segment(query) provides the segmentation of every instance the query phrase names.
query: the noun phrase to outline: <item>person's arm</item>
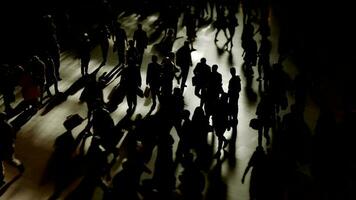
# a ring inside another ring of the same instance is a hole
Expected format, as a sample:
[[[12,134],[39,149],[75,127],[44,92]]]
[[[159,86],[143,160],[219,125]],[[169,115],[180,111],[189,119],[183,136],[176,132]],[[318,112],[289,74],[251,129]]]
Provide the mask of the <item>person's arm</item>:
[[[151,77],[151,69],[150,65],[148,65],[147,70],[146,83],[146,85],[148,85],[150,81]]]
[[[241,182],[244,183],[245,179],[245,177],[252,166],[250,164],[249,162],[249,164],[246,168],[242,177]]]

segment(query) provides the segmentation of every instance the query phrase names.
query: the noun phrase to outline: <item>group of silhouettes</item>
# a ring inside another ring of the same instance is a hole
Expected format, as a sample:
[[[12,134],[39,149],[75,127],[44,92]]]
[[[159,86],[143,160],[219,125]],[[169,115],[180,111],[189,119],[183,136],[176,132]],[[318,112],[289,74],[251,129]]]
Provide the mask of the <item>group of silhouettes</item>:
[[[232,0],[228,1],[173,1],[161,2],[151,1],[160,4],[159,17],[155,23],[158,31],[164,31],[164,36],[157,46],[158,53],[152,56],[147,68],[145,91],[141,89],[142,85],[141,70],[146,49],[150,42],[150,38],[139,22],[131,40],[128,38],[125,30],[116,18],[99,24],[95,35],[85,31],[79,33],[79,39],[75,48],[80,59],[81,78],[63,93],[58,90],[60,55],[55,26],[51,15],[46,15],[43,19],[47,24],[44,34],[44,44],[37,54],[30,56],[26,62],[13,66],[6,64],[1,65],[0,91],[4,99],[5,113],[0,114],[0,156],[1,162],[8,161],[18,167],[20,172],[24,172],[24,166],[14,156],[14,142],[17,130],[29,120],[45,103],[45,93],[53,99],[62,95],[74,94],[84,87],[79,100],[86,103],[88,109],[87,124],[78,136],[74,136],[73,129],[85,120],[71,116],[66,121],[66,131],[56,139],[50,168],[55,184],[55,190],[50,199],[57,199],[68,186],[78,177],[83,177],[77,188],[68,195],[66,199],[91,199],[96,188],[100,187],[104,192],[103,199],[152,200],[184,199],[195,200],[204,199],[203,193],[206,189],[206,199],[227,199],[226,193],[227,189],[222,176],[222,163],[226,158],[236,163],[235,159],[240,91],[242,90],[241,79],[235,67],[230,68],[231,77],[228,82],[227,92],[223,88],[224,81],[216,63],[209,67],[206,58],[201,58],[192,71],[193,64],[191,54],[198,29],[210,23],[216,29],[215,42],[217,44],[219,31],[223,31],[226,38],[225,49],[231,52],[236,28],[239,24],[236,17],[240,2]],[[243,175],[242,183],[251,167],[250,199],[282,199],[281,193],[288,192],[294,186],[290,180],[298,179],[296,172],[300,163],[311,162],[308,156],[310,133],[303,117],[306,94],[301,76],[295,83],[295,103],[291,107],[291,112],[280,118],[280,111],[288,109],[288,92],[292,87],[290,78],[283,70],[282,59],[276,64],[270,65],[271,40],[269,40],[270,30],[268,23],[269,9],[267,1],[258,2],[246,0],[242,2],[243,8],[243,29],[241,37],[244,63],[242,67],[246,81],[246,95],[253,96],[253,67],[257,67],[260,96],[255,118],[251,120],[249,126],[257,131],[258,142],[256,150],[253,154]],[[188,76],[191,71],[194,93],[201,103],[192,113],[185,109],[184,92],[188,86]],[[112,70],[97,77],[98,71],[107,63],[110,37],[114,43],[113,51],[117,53],[118,63]],[[139,114],[132,120],[137,104],[137,96],[152,99],[152,106],[146,117]],[[186,41],[176,52],[172,52],[173,44],[177,40],[178,20],[183,13],[183,25],[186,30]],[[90,73],[91,49],[98,44],[102,53],[102,61],[98,69]],[[115,124],[111,115],[120,105],[126,97],[128,109],[125,117]],[[15,88],[17,84],[21,86],[23,101],[13,109],[11,105],[15,100]],[[114,87],[105,101],[103,89],[118,78],[118,84]],[[171,133],[173,126],[179,137],[177,151],[173,150],[174,138]],[[138,13],[144,18],[151,13],[137,8],[134,12]],[[122,162],[122,168],[117,172],[112,172],[118,162]],[[254,37],[258,32],[261,37],[259,49]],[[263,136],[268,147],[273,147],[267,154],[264,149]],[[152,178],[141,180],[142,173],[152,174]],[[151,159],[156,159],[153,170],[147,166]],[[231,130],[232,134],[230,139],[225,138],[224,134]],[[216,152],[214,146],[215,136],[218,142]],[[52,85],[56,94],[52,97],[51,89]],[[10,123],[9,118],[20,116]],[[177,176],[180,165],[183,170]],[[217,163],[210,169],[215,158]],[[213,143],[208,142],[211,134]],[[180,87],[174,87],[175,80]],[[277,190],[280,185],[283,192]],[[4,180],[3,173],[0,180]]]

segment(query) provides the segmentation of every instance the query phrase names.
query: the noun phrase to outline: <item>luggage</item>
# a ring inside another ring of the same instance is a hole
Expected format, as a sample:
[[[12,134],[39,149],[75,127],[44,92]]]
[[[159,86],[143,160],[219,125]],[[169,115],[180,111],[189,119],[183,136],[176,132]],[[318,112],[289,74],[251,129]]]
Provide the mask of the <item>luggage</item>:
[[[72,114],[74,115],[69,115],[63,123],[63,126],[68,130],[72,130],[83,122],[85,120],[78,114]]]

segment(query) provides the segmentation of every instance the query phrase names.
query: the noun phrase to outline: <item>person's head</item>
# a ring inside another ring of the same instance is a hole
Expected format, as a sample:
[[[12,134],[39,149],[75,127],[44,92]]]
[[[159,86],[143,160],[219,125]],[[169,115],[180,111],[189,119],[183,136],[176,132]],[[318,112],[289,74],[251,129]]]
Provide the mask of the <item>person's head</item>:
[[[230,69],[230,74],[233,76],[237,75],[236,74],[236,68],[232,67]]]
[[[217,72],[218,66],[219,65],[215,64],[212,66],[212,70],[213,72]]]
[[[142,30],[142,24],[138,24],[137,26],[138,30]]]
[[[173,94],[176,96],[181,95],[181,91],[179,87],[175,87],[173,91]]]
[[[183,119],[189,119],[190,115],[190,111],[188,110],[184,110],[182,114]]]
[[[206,58],[202,57],[204,58],[201,58],[200,62],[203,64],[206,64]]]
[[[130,40],[128,41],[129,47],[134,47],[134,41],[133,40]]]
[[[159,58],[155,55],[153,55],[151,59],[153,63],[157,63],[158,59]]]
[[[174,32],[173,29],[169,29],[167,33],[169,35],[173,35]]]
[[[170,52],[169,51],[168,56],[170,60],[174,60],[175,56],[174,52]]]
[[[264,152],[264,150],[263,146],[260,145],[256,147],[256,152]]]

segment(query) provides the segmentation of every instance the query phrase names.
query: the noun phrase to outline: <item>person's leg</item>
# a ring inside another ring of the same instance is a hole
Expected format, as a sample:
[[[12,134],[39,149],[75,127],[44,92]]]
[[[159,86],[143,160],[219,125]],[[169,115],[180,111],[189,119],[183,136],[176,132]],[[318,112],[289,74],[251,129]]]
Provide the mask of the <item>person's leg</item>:
[[[183,92],[185,87],[187,86],[185,85],[189,71],[190,70],[182,70],[182,76],[181,89],[182,93]]]
[[[9,158],[11,159],[8,159],[8,163],[12,166],[16,167],[22,175],[22,173],[23,173],[25,169],[24,166],[20,160],[18,159],[13,155]]]
[[[4,170],[3,162],[4,161],[0,160],[1,164],[0,162],[0,187],[5,184],[5,180],[3,179],[5,179],[5,175]]]
[[[59,73],[60,69],[60,52],[58,51],[53,53],[52,54],[52,58],[54,63],[55,69],[55,74],[59,81],[60,79],[61,81],[60,71]]]

